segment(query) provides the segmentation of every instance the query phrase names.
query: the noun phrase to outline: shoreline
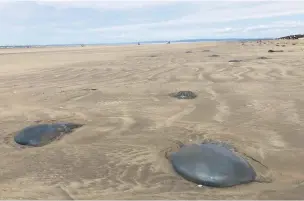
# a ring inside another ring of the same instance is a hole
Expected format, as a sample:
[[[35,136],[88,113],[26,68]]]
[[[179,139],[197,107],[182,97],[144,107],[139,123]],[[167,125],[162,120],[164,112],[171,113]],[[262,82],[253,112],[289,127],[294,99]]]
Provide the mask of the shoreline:
[[[120,48],[139,47],[137,48],[151,47],[168,46],[168,47],[172,46],[181,45],[203,45],[205,44],[207,45],[220,44],[235,43],[254,42],[258,40],[246,41],[241,41],[243,40],[235,41],[224,41],[220,40],[222,41],[206,41],[184,42],[171,42],[171,44],[161,43],[141,43],[141,45],[133,44],[114,44],[110,45],[106,44],[101,44],[85,45],[84,47],[75,45],[59,46],[34,46],[29,48],[21,47],[1,48],[0,46],[0,56],[3,55],[9,54],[26,53],[33,53],[37,52],[41,53],[44,52],[46,53],[61,50],[86,50],[91,49],[93,50],[102,48],[110,49],[115,48]],[[276,41],[274,40],[265,40],[266,42],[269,41]]]
[[[243,39],[241,38],[239,39],[198,39],[174,40],[170,41],[171,40],[166,41],[146,41],[140,42],[142,41],[135,42],[123,43],[106,43],[86,44],[80,44],[82,43],[76,44],[65,44],[35,45],[0,45],[0,49],[21,49],[38,48],[59,47],[78,47],[85,46],[83,47],[90,46],[120,46],[133,45],[137,45],[138,42],[142,45],[159,44],[165,44],[169,41],[173,44],[188,43],[195,43],[216,42],[240,42],[264,40],[275,40],[270,38],[258,39],[251,38],[247,39]]]

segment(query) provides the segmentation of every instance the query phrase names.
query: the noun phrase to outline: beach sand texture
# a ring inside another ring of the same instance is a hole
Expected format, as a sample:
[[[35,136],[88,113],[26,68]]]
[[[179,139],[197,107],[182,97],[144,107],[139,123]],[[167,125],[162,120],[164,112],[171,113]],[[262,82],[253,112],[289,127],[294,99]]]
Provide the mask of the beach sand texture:
[[[255,42],[247,42],[243,45],[239,42],[223,42],[145,45],[68,47],[56,48],[2,49],[0,55],[0,199],[195,199],[303,199],[304,195],[304,97],[304,40],[292,41],[273,41],[263,41],[261,45]],[[216,140],[226,142],[232,145],[251,163],[258,173],[258,181],[250,184],[221,189],[200,187],[183,179],[174,172],[166,157],[171,152],[177,150],[180,144],[201,142],[205,140]],[[22,148],[13,143],[13,135],[24,127],[41,122],[53,121],[81,123],[86,125],[59,140],[43,147],[35,148]],[[180,90],[191,90],[198,95],[196,99],[188,100],[178,100],[167,95]],[[271,49],[285,52],[267,53]],[[240,62],[227,62],[230,60],[243,60]],[[269,59],[258,59],[265,56]]]

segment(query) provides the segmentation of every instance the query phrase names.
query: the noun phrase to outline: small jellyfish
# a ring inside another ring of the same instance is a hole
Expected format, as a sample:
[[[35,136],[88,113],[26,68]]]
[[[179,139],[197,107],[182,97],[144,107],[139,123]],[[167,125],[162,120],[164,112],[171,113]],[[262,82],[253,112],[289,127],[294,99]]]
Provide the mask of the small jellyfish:
[[[197,97],[197,96],[194,92],[190,91],[180,91],[176,93],[174,93],[168,94],[172,97],[174,97],[180,99],[193,99]]]

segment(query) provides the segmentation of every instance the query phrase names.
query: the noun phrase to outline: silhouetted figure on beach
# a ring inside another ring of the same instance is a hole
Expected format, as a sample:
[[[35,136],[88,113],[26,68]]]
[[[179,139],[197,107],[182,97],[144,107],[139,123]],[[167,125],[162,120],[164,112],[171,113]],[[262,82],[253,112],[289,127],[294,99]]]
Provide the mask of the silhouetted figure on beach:
[[[258,40],[257,42],[260,46],[262,44],[262,40]]]
[[[170,44],[172,42],[168,41],[167,44]]]
[[[138,44],[139,45],[140,45],[139,41]]]

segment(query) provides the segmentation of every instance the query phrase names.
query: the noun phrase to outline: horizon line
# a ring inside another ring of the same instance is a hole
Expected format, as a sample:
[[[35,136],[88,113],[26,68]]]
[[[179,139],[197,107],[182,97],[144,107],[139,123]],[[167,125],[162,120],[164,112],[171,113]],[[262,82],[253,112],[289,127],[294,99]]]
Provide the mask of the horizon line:
[[[172,43],[187,42],[198,42],[211,41],[209,42],[216,41],[231,41],[250,40],[271,40],[276,38],[274,37],[272,38],[268,37],[266,38],[223,38],[203,39],[199,38],[191,39],[169,40],[153,40],[149,41],[125,42],[120,42],[100,43],[74,43],[66,44],[62,43],[56,44],[40,44],[42,45],[35,44],[17,45],[19,44],[11,45],[0,45],[0,48],[7,47],[34,47],[53,46],[72,46],[87,45],[91,46],[92,45],[122,45],[142,43],[150,44],[155,43],[164,43],[168,42]]]

